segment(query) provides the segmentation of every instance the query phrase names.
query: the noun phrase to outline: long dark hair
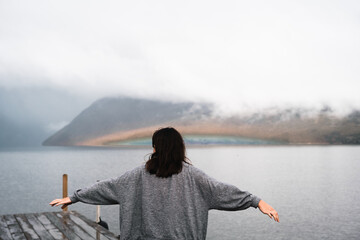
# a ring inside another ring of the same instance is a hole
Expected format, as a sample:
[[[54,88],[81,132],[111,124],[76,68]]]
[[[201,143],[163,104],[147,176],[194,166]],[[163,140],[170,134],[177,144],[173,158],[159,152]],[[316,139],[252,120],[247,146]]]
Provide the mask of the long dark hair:
[[[150,156],[145,166],[147,171],[151,174],[155,174],[157,177],[161,177],[166,178],[171,176],[171,175],[180,173],[182,171],[183,163],[189,163],[186,157],[185,152],[185,146],[184,141],[180,133],[175,129],[171,127],[166,127],[155,131],[152,137],[152,144],[154,151]]]

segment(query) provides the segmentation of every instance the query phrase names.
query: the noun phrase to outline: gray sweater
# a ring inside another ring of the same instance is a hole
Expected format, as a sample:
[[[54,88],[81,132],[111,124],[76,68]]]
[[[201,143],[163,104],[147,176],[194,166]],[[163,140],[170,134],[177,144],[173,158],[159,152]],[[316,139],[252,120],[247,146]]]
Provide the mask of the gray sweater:
[[[183,170],[178,174],[173,175],[168,178],[160,178],[150,174],[146,170],[144,166],[137,167],[133,170],[128,172],[117,178],[101,181],[88,188],[76,190],[70,198],[73,203],[79,201],[90,204],[120,204],[120,239],[139,239],[156,240],[165,239],[205,239],[206,235],[208,218],[208,210],[213,209],[233,211],[246,209],[250,207],[257,208],[260,199],[248,192],[242,191],[235,186],[219,182],[208,176],[200,170],[189,164],[184,164]]]

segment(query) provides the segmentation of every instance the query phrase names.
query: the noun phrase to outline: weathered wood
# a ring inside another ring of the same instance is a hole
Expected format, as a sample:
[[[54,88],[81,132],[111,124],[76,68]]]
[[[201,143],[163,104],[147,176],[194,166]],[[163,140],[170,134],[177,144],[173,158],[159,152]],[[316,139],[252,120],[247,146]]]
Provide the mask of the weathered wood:
[[[68,176],[67,174],[63,174],[63,198],[69,197],[68,196]],[[68,211],[68,207],[64,207],[63,210],[64,212]]]
[[[70,217],[70,216],[69,212],[66,212],[61,214],[59,213],[55,213],[55,214],[59,219],[63,219],[67,224],[67,225],[69,228],[71,230],[82,239],[96,239],[89,234],[82,228],[75,223]]]
[[[8,239],[12,239],[12,237],[7,224],[2,216],[0,216],[0,239],[4,239],[2,240]]]
[[[93,229],[95,229],[108,238],[108,239],[115,240],[119,239],[119,237],[113,233],[108,230],[104,228],[98,224],[86,218],[82,215],[74,211],[72,211],[71,217],[75,223],[76,221],[78,225],[83,224],[85,223]]]
[[[18,214],[14,216],[22,229],[24,233],[27,238],[27,239],[40,240],[39,236],[36,233],[29,222],[28,221],[25,216],[21,214]]]
[[[11,225],[18,225],[17,221],[16,220],[13,215],[4,215],[3,217],[5,221],[8,226]]]
[[[108,240],[110,239],[106,237],[102,234],[101,233],[99,229],[97,228],[94,229],[94,228],[90,226],[82,220],[77,217],[77,216],[72,215],[68,216],[77,224],[82,228],[89,234],[98,240]]]
[[[3,216],[6,223],[11,234],[12,238],[12,239],[16,240],[20,240],[27,239],[21,228],[16,220],[14,216],[10,215],[6,215],[4,216]]]
[[[37,213],[33,215],[36,216],[38,220],[42,223],[45,228],[50,234],[54,239],[59,240],[68,240],[68,239],[57,227],[53,225],[50,221],[44,214],[45,213]]]
[[[69,212],[48,212],[44,213],[22,214],[8,215],[0,216],[0,240],[24,240],[38,240],[42,239],[49,240],[81,240],[85,239],[100,240],[118,240],[117,236],[101,226],[91,221],[75,211]]]
[[[25,214],[25,216],[27,219],[29,223],[40,238],[40,239],[53,240],[55,239],[46,229],[42,223],[38,220],[34,214]]]
[[[52,223],[54,225],[68,238],[72,240],[79,240],[82,239],[69,229],[68,224],[66,221],[66,219],[60,219],[51,212],[47,212],[49,213],[44,213]]]

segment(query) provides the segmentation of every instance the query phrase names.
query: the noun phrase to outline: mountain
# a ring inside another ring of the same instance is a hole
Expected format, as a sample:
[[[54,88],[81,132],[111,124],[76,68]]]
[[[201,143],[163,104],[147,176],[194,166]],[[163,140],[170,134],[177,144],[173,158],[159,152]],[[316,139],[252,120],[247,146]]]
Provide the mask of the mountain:
[[[264,140],[276,143],[291,144],[360,144],[360,112],[356,111],[344,117],[338,117],[329,108],[325,108],[321,111],[315,112],[304,109],[295,109],[275,110],[264,113],[257,113],[248,115],[224,117],[215,114],[214,108],[211,104],[186,102],[178,103],[120,97],[118,98],[104,98],[95,102],[81,113],[66,126],[44,141],[42,145],[90,145],[88,146],[115,144],[122,141],[150,137],[154,131],[160,127],[171,126],[176,127],[183,135],[218,136],[228,136]]]
[[[97,101],[78,115],[72,122],[56,133],[44,141],[42,145],[86,145],[87,141],[118,132],[127,132],[136,129],[140,129],[164,124],[187,123],[203,117],[208,117],[211,112],[211,106],[206,104],[184,103],[175,103],[141,99],[127,98],[104,98]]]

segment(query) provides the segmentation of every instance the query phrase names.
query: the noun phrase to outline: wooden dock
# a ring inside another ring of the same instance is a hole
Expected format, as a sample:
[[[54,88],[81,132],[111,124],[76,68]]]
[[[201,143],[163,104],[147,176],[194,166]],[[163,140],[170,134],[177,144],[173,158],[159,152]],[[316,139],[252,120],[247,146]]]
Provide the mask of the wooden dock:
[[[51,212],[28,214],[24,214],[6,215],[0,216],[0,240],[14,239],[13,240],[23,239],[27,240],[32,239],[40,239],[61,240],[65,239],[72,240],[93,239],[110,240],[118,240],[119,237],[96,223],[86,218],[75,211],[69,211],[65,212]]]

